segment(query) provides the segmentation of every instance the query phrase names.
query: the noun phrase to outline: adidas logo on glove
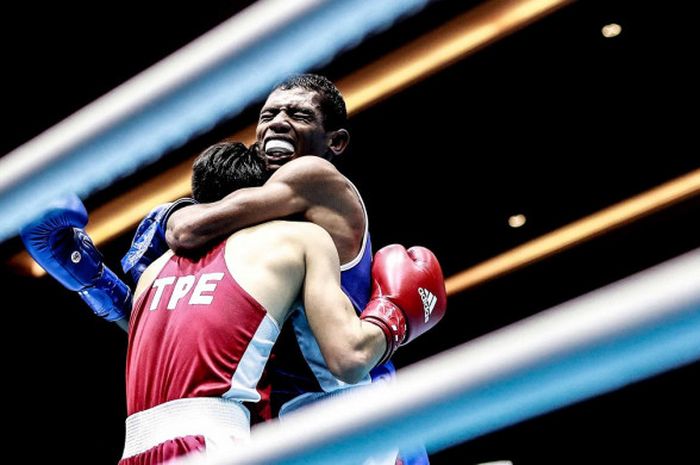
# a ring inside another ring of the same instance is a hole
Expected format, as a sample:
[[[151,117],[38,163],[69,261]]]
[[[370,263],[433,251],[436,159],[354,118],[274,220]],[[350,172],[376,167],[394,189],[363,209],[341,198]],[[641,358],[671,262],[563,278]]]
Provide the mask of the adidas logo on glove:
[[[424,322],[427,323],[431,315],[436,304],[437,300],[436,296],[428,290],[423,288],[417,288],[423,304],[424,310]]]

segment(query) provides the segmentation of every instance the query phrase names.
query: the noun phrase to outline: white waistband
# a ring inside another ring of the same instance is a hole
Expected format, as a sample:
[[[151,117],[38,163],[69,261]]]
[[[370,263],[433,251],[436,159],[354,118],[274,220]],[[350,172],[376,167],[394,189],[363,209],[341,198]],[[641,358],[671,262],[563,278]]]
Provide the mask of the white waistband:
[[[123,458],[127,458],[144,452],[168,440],[180,437],[201,435],[216,442],[237,439],[248,439],[250,434],[250,424],[249,411],[240,402],[228,400],[221,398],[186,398],[174,400],[134,414],[126,418],[126,437]]]

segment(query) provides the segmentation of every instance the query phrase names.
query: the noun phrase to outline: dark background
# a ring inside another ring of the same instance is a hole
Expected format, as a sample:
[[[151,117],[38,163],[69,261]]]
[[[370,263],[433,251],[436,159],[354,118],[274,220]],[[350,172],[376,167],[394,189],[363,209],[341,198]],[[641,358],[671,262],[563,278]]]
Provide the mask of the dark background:
[[[375,249],[392,242],[427,245],[438,254],[447,277],[522,243],[700,167],[697,144],[697,53],[689,6],[685,2],[587,1],[572,4],[363,112],[351,119],[351,153],[338,165],[361,190],[368,208]],[[59,3],[2,7],[3,121],[0,153],[6,153],[232,15],[248,2],[213,1],[184,6],[126,1],[115,4],[75,5]],[[18,437],[36,441],[25,450],[31,460],[67,454],[74,463],[115,463],[123,448],[125,337],[121,331],[93,316],[78,298],[50,279],[29,279],[3,267],[2,275],[6,301],[6,382],[9,388],[8,407]],[[698,393],[700,367],[697,363],[491,434],[432,456],[433,465],[509,459],[517,465],[550,463],[645,464],[655,455],[661,463],[697,463],[695,423],[700,412]],[[396,353],[396,364],[402,367],[700,246],[700,199],[695,197],[569,250],[450,298],[448,314],[437,328]],[[442,23],[477,2],[437,1],[418,14],[371,38],[318,71],[335,80]],[[94,207],[253,120],[258,104],[154,165],[85,200]],[[102,247],[109,267],[119,271],[119,260],[130,242],[132,231]],[[604,39],[599,29],[611,21],[623,25],[621,36]],[[515,213],[525,213],[529,221],[520,229],[508,228],[507,218]],[[0,245],[3,259],[20,250],[18,239]]]

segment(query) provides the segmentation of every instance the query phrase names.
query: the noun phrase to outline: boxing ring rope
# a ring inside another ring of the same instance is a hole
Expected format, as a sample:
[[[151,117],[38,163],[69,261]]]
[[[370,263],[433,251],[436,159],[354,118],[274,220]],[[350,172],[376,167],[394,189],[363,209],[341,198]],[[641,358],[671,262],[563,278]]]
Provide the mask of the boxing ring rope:
[[[502,38],[574,1],[572,0],[488,0],[415,39],[384,55],[376,61],[360,67],[336,82],[345,99],[349,117],[410,86]],[[90,211],[90,222],[86,228],[97,246],[122,234],[137,224],[156,205],[191,195],[191,166],[196,154],[190,158],[156,175]],[[22,251],[10,259],[9,264],[20,272],[38,277],[44,276],[44,270],[36,264],[26,252]],[[255,140],[255,123],[238,131],[227,138],[250,144]],[[666,199],[666,205],[676,200]]]
[[[0,241],[15,235],[20,226],[35,216],[55,197],[72,191],[83,197],[130,173],[209,129],[223,119],[235,115],[251,103],[261,98],[278,82],[292,73],[305,71],[330,59],[338,52],[359,42],[370,32],[387,26],[401,16],[416,12],[429,0],[368,1],[364,0],[260,0],[240,13],[4,157],[0,162],[0,209],[4,218],[0,226]]]
[[[687,254],[401,370],[395,383],[370,385],[342,396],[323,401],[290,415],[283,422],[269,422],[255,427],[250,443],[237,444],[233,455],[222,464],[335,464],[354,463],[373,452],[423,441],[432,452],[504,427],[700,359],[700,248]]]

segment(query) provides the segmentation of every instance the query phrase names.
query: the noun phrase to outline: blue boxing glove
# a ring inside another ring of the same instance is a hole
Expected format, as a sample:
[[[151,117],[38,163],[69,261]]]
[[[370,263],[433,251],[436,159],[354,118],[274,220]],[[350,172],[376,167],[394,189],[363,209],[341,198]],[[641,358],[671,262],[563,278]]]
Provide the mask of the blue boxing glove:
[[[167,203],[155,207],[141,222],[137,228],[129,250],[121,260],[122,270],[131,277],[133,282],[137,283],[144,270],[156,259],[168,250],[168,247],[163,230],[159,225],[160,221],[171,204]]]
[[[19,234],[29,253],[36,262],[65,287],[78,293],[95,314],[109,321],[115,321],[127,318],[131,308],[132,298],[131,292],[127,285],[116,276],[109,268],[104,265],[102,256],[90,238],[83,229],[88,220],[87,211],[77,196],[71,195],[56,202],[38,218],[22,228]]]
[[[137,283],[145,269],[154,261],[169,249],[165,236],[168,218],[176,211],[187,206],[197,204],[196,200],[189,198],[180,198],[174,202],[162,204],[154,208],[141,222],[137,228],[130,248],[121,261],[122,268],[125,274],[129,274],[135,284]]]

